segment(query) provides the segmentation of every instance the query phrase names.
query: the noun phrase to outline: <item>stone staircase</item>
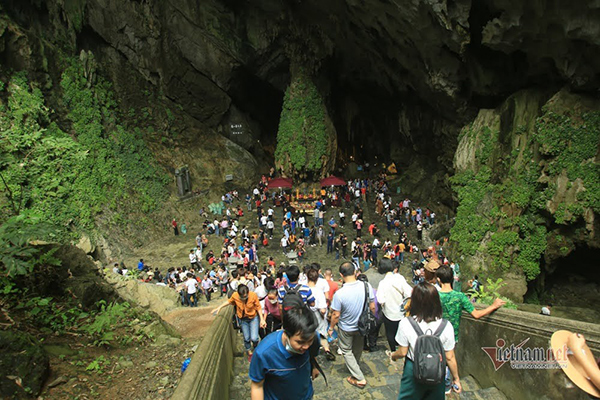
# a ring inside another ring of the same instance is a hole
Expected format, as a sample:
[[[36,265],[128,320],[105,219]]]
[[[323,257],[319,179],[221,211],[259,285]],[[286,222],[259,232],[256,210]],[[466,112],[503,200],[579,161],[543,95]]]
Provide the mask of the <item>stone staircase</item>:
[[[495,387],[491,387],[483,389],[481,387],[475,379],[471,376],[467,376],[461,379],[463,390],[460,394],[454,393],[447,395],[446,399],[452,400],[456,399],[467,400],[507,400],[507,398],[500,390]]]
[[[366,387],[362,390],[348,384],[345,380],[349,374],[344,364],[343,357],[338,355],[335,361],[331,362],[320,355],[318,360],[326,375],[328,382],[327,387],[323,378],[319,376],[313,383],[315,392],[314,399],[319,400],[346,399],[396,399],[399,392],[403,361],[398,363],[398,370],[391,364],[384,353],[384,349],[380,346],[381,350],[374,352],[363,352],[360,364],[368,383]],[[445,397],[450,400],[508,400],[496,387],[482,388],[473,377],[467,376],[462,379],[463,392],[459,394],[453,393]],[[239,354],[234,360],[234,376],[230,389],[230,400],[249,398],[250,386],[248,375],[249,364],[246,357]]]

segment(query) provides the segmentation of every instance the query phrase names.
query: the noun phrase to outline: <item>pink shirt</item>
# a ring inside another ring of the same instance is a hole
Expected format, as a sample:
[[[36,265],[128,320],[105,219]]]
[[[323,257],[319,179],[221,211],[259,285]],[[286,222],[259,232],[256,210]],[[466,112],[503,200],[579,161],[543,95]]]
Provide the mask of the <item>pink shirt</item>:
[[[272,304],[271,303],[268,298],[266,298],[264,304],[265,311],[269,314],[273,315],[276,319],[281,320],[281,316],[279,308],[278,303]]]

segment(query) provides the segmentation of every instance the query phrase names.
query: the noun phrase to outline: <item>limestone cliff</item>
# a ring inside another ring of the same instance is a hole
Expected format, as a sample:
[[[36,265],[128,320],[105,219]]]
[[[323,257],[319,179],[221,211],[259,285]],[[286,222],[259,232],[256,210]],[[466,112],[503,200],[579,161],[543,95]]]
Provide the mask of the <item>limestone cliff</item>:
[[[399,182],[402,192],[451,216],[466,206],[473,220],[461,228],[464,221],[458,214],[456,232],[469,229],[469,238],[454,237],[465,257],[479,258],[483,266],[490,250],[480,249],[480,243],[493,243],[492,252],[498,263],[487,267],[515,271],[520,285],[515,297],[523,295],[525,279],[543,275],[559,254],[567,254],[580,243],[587,242],[596,249],[594,191],[598,182],[582,177],[594,163],[584,161],[582,169],[563,165],[554,146],[571,148],[570,143],[539,135],[550,125],[564,133],[563,111],[568,92],[577,94],[576,103],[595,111],[585,98],[597,97],[600,75],[600,4],[591,0],[523,3],[515,0],[427,0],[370,1],[350,0],[315,1],[167,0],[128,1],[110,0],[3,0],[0,30],[0,60],[4,79],[9,69],[26,71],[56,111],[51,118],[68,129],[56,84],[60,81],[63,55],[77,56],[81,50],[91,51],[99,61],[97,74],[111,82],[126,114],[129,103],[138,122],[152,119],[152,130],[143,130],[143,139],[166,172],[187,163],[193,170],[195,188],[214,187],[216,192],[224,188],[224,176],[234,171],[239,185],[250,184],[274,159],[277,129],[285,91],[291,82],[290,59],[309,70],[325,106],[329,132],[336,132],[328,143],[337,147],[334,169],[341,171],[353,162],[395,162],[404,178]],[[453,197],[448,179],[452,175],[458,197]],[[541,258],[547,262],[540,272],[535,267]],[[168,211],[156,219],[167,225]],[[566,91],[541,109],[563,87]],[[588,124],[583,116],[572,116],[568,123],[581,119]],[[461,135],[461,127],[474,121]],[[459,188],[473,189],[467,196]],[[514,256],[518,267],[511,270]],[[589,141],[588,150],[598,145]]]
[[[600,210],[600,164],[598,158],[598,149],[600,137],[600,101],[563,90],[552,95],[538,91],[522,91],[510,97],[498,108],[481,110],[475,120],[462,131],[454,161],[457,174],[451,180],[458,194],[459,204],[455,224],[451,231],[454,255],[463,259],[468,271],[494,277],[502,276],[509,285],[505,288],[510,296],[520,301],[527,290],[527,282],[536,280],[538,287],[543,287],[545,274],[554,272],[556,260],[567,256],[579,246],[600,248],[597,214]]]

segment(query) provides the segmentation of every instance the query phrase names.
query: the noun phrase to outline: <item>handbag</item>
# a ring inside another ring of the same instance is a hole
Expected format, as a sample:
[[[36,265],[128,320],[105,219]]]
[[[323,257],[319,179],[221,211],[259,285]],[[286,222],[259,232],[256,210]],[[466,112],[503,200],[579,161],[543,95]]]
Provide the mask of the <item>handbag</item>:
[[[403,297],[404,299],[400,306],[400,311],[403,316],[408,316],[410,315],[410,311],[411,297],[405,297],[405,294],[396,287],[393,284],[392,287],[398,291]]]
[[[358,331],[361,336],[365,336],[369,331],[369,326],[370,314],[372,315],[369,309],[368,304],[369,296],[367,283],[364,282],[365,290],[365,299],[362,312],[358,320]]]

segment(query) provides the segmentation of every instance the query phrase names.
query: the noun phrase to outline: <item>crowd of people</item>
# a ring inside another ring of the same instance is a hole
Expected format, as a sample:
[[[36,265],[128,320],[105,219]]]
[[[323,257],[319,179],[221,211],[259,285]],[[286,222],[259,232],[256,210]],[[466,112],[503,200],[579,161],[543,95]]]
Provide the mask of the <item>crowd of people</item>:
[[[424,279],[412,287],[398,271],[400,265],[398,261],[385,256],[377,268],[382,277],[376,289],[368,283],[367,275],[351,261],[343,261],[335,273],[330,269],[322,270],[318,262],[307,265],[302,270],[296,265],[280,266],[274,276],[268,268],[259,278],[256,290],[250,290],[248,282],[230,284],[231,297],[213,311],[215,314],[230,304],[236,308],[236,322],[241,328],[248,357],[253,399],[270,398],[310,398],[312,393],[312,380],[320,369],[316,357],[321,348],[327,360],[335,360],[334,342],[349,371],[347,382],[358,388],[364,388],[368,382],[359,365],[363,350],[375,351],[374,344],[369,347],[369,337],[377,338],[381,325],[385,327],[390,363],[407,356],[399,399],[426,398],[442,398],[452,387],[458,393],[462,389],[453,350],[457,344],[461,314],[463,310],[480,319],[505,304],[499,299],[486,309],[475,310],[469,298],[461,292],[453,290],[454,278],[453,270],[437,258],[437,252],[432,252],[424,260],[425,270]],[[433,386],[415,381],[412,374],[418,330],[436,332],[438,327],[447,367],[439,383]],[[237,277],[245,273],[241,267],[232,274]],[[361,321],[366,309],[368,314],[366,327]],[[283,375],[273,372],[284,369],[292,372]],[[289,391],[293,386],[296,390],[294,396]],[[411,299],[410,306],[406,306],[406,299]],[[341,285],[333,276],[338,274]]]
[[[385,327],[386,354],[391,364],[405,358],[398,399],[442,399],[449,391],[461,392],[462,386],[454,351],[459,344],[460,321],[463,310],[478,319],[503,306],[505,301],[497,299],[486,309],[475,309],[471,300],[462,290],[459,265],[446,257],[447,239],[442,239],[433,246],[422,247],[422,232],[436,224],[436,213],[426,207],[412,207],[409,198],[393,203],[384,172],[373,180],[353,180],[342,186],[323,188],[314,202],[314,208],[309,215],[293,208],[290,195],[282,191],[269,190],[268,181],[275,176],[272,172],[242,199],[235,190],[223,195],[224,215],[212,220],[202,208],[200,214],[204,221],[189,255],[189,266],[170,268],[164,274],[140,261],[137,268],[140,279],[172,287],[179,291],[182,305],[196,307],[201,294],[210,302],[212,293],[227,299],[212,311],[216,314],[225,306],[235,307],[233,323],[242,333],[249,364],[252,399],[309,399],[313,396],[312,380],[322,372],[316,356],[322,351],[327,361],[334,361],[337,355],[343,357],[349,375],[346,379],[349,385],[362,389],[369,383],[359,364],[363,351],[378,351],[377,340],[381,326]],[[444,371],[428,382],[415,378],[424,367],[421,357],[423,332],[433,333]],[[313,247],[326,248],[325,257],[307,257]],[[276,265],[273,257],[278,248],[286,255],[286,262]],[[477,276],[467,282],[472,291],[479,291],[481,284]],[[373,207],[372,220],[367,222],[364,207]],[[241,222],[246,213],[255,213],[254,222]],[[128,274],[123,265],[115,264],[114,273]],[[399,271],[402,267],[412,272],[408,281]],[[324,263],[336,263],[336,268],[320,268]],[[217,253],[209,249],[209,238],[212,245],[221,248]]]
[[[374,351],[381,324],[385,326],[390,363],[407,356],[399,398],[442,398],[448,390],[462,391],[453,349],[457,341],[460,314],[463,309],[479,318],[502,306],[502,300],[496,300],[493,305],[482,311],[475,310],[469,298],[451,287],[458,286],[459,267],[444,256],[445,241],[420,251],[418,245],[423,226],[435,225],[435,214],[427,209],[411,208],[408,198],[395,205],[387,194],[387,185],[384,179],[378,181],[350,181],[347,186],[324,189],[315,205],[311,222],[306,215],[298,215],[289,206],[289,198],[279,193],[274,199],[282,209],[280,247],[283,254],[296,253],[302,266],[266,264],[259,272],[254,291],[238,280],[229,284],[230,297],[212,312],[217,313],[225,306],[235,306],[236,324],[242,330],[245,348],[250,362],[251,395],[252,399],[299,398],[312,398],[312,381],[321,369],[316,359],[318,352],[323,351],[327,360],[335,361],[336,353],[342,356],[349,372],[347,383],[361,389],[368,384],[359,364],[363,350]],[[448,367],[439,384],[432,386],[415,381],[412,372],[418,329],[436,331],[445,319],[439,338]],[[266,246],[274,236],[275,214],[273,207],[265,206],[267,185],[256,189],[247,210],[256,209],[258,223],[257,246]],[[339,271],[322,270],[318,262],[302,264],[304,253],[311,247],[325,245],[334,260],[341,260]],[[382,231],[376,221],[366,224],[363,210],[372,195],[376,215],[385,225]],[[382,277],[376,289],[368,283],[366,271],[374,267]],[[413,273],[412,286],[397,270],[403,265],[409,265]],[[418,237],[413,242],[409,237],[407,230],[414,223]],[[237,277],[248,274],[242,266],[231,273]],[[363,326],[363,310],[368,310],[367,325]],[[348,238],[346,224],[351,224],[352,238]],[[350,207],[352,212],[347,218],[345,212]],[[327,211],[331,215],[326,224]],[[418,324],[416,330],[410,320]],[[286,369],[286,374],[276,373]]]
[[[236,191],[223,195],[224,211],[222,217],[211,219],[202,208],[199,213],[204,220],[189,255],[189,266],[171,267],[164,275],[140,262],[138,270],[140,279],[178,289],[182,305],[196,307],[201,293],[210,303],[212,293],[227,298],[213,312],[230,305],[235,307],[234,325],[241,330],[250,365],[253,398],[310,398],[312,391],[311,377],[316,377],[320,368],[315,356],[322,350],[326,359],[332,361],[341,354],[349,371],[348,384],[362,389],[368,384],[359,364],[363,350],[376,351],[380,326],[385,326],[390,362],[402,356],[412,359],[417,335],[408,323],[401,323],[408,311],[405,300],[412,297],[411,308],[421,329],[437,329],[442,316],[437,308],[431,312],[433,293],[439,293],[438,302],[443,305],[446,275],[437,278],[438,271],[451,271],[450,286],[458,284],[459,266],[446,259],[443,252],[444,242],[420,251],[422,229],[436,224],[435,213],[426,208],[413,207],[407,198],[395,204],[389,192],[386,177],[383,172],[377,179],[353,180],[342,186],[323,188],[314,202],[312,216],[292,208],[290,195],[282,191],[269,190],[268,183],[272,176],[262,178],[258,185],[242,199]],[[455,318],[445,325],[442,338],[449,371],[441,391],[453,386],[460,392],[460,382],[452,352],[458,336],[458,323]],[[329,262],[340,263],[339,270],[322,269],[317,262],[306,262],[310,248],[325,246]],[[457,304],[477,314],[468,298],[451,296],[449,310]],[[376,288],[367,282],[366,272],[374,267],[383,277]],[[290,261],[276,266],[273,255],[278,246]],[[412,287],[397,270],[403,265],[412,269]],[[420,383],[403,383],[403,391],[413,388],[404,398],[413,398]],[[241,223],[245,213],[256,213],[255,222]],[[281,376],[271,372],[283,367],[294,373]],[[372,220],[368,222],[363,207],[373,207]],[[361,322],[363,310],[368,310],[367,327]],[[222,247],[217,253],[209,249],[209,239],[213,246]],[[290,396],[290,387],[297,388],[297,397]],[[422,297],[411,295],[417,287]],[[416,239],[410,239],[409,232],[416,232]],[[276,236],[279,246],[272,243]]]

